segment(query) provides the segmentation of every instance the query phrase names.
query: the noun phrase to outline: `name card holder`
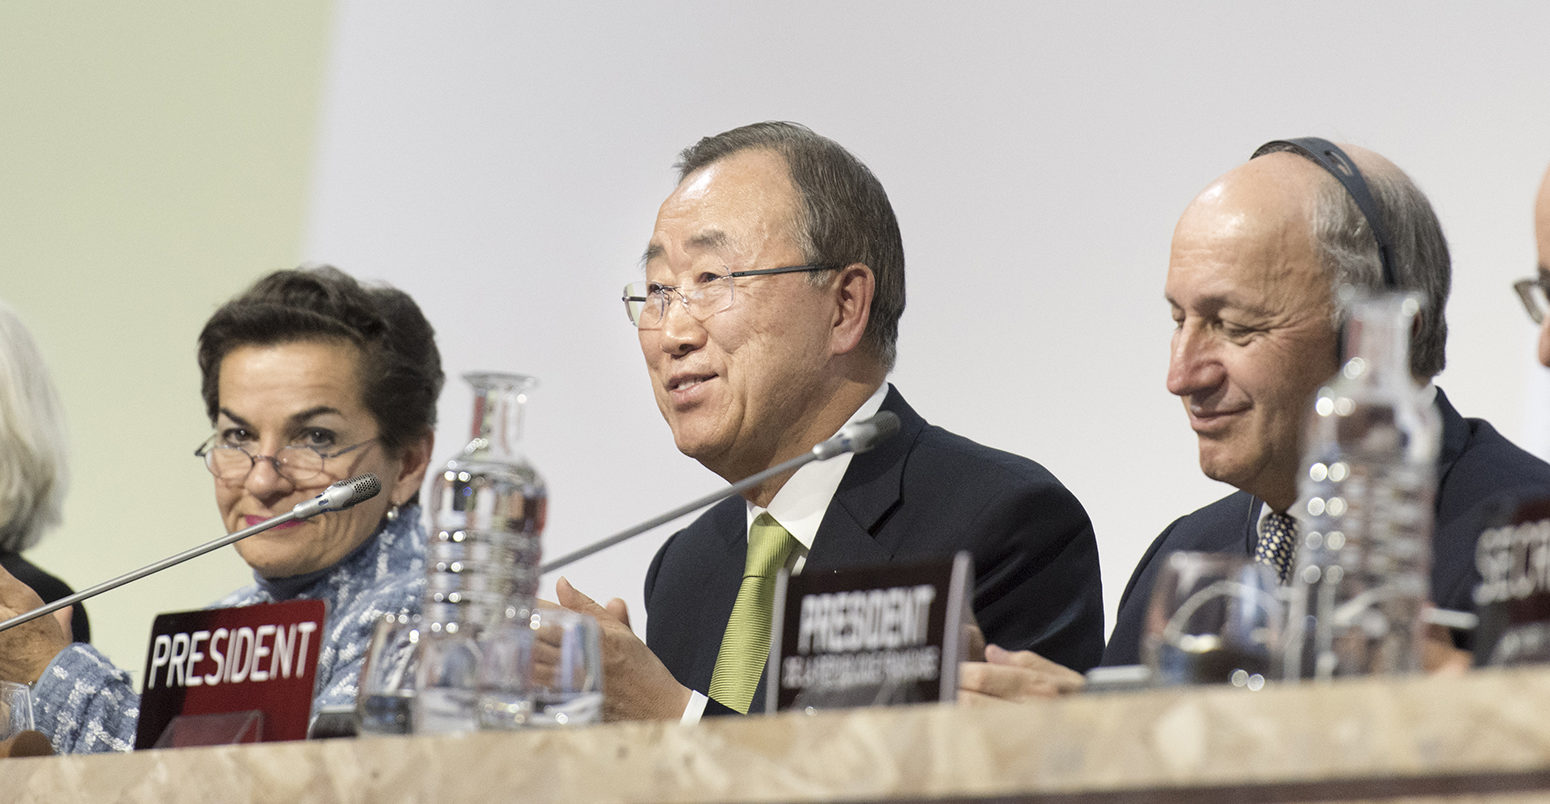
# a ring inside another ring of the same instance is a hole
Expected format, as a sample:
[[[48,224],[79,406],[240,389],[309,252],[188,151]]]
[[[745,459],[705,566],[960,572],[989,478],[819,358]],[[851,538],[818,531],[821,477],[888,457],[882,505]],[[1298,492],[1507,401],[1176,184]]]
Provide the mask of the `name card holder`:
[[[136,742],[137,749],[295,740],[306,738],[316,680],[317,662],[323,636],[325,604],[318,600],[299,600],[234,608],[201,610],[158,615],[154,622],[144,678]]]
[[[1475,558],[1481,580],[1474,593],[1475,608],[1479,619],[1474,638],[1474,657],[1476,666],[1510,666],[1550,661],[1550,497],[1504,504],[1493,518],[1493,526],[1483,530],[1476,545]]]
[[[154,748],[173,748],[251,743],[260,742],[262,736],[263,714],[261,710],[247,710],[239,712],[175,716],[155,743]]]
[[[782,570],[776,584],[770,660],[766,667],[766,711],[805,710],[891,705],[956,700],[958,663],[966,658],[972,614],[970,603],[972,559],[966,551],[951,558],[927,562],[792,575]]]

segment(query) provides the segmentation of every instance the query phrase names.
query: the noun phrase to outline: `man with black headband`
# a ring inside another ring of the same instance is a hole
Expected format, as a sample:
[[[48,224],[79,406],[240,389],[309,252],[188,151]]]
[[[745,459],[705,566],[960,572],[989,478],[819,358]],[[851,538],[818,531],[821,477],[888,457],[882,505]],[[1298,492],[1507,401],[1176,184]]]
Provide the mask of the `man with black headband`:
[[[1175,228],[1165,292],[1175,323],[1167,385],[1182,401],[1198,440],[1200,466],[1207,476],[1232,484],[1238,491],[1171,524],[1144,555],[1125,591],[1105,655],[1105,665],[1137,663],[1143,619],[1161,557],[1178,550],[1270,552],[1268,541],[1279,536],[1294,542],[1299,525],[1294,509],[1307,415],[1316,391],[1337,369],[1339,324],[1346,318],[1334,289],[1341,285],[1369,288],[1395,287],[1420,294],[1424,306],[1409,343],[1412,379],[1431,397],[1444,425],[1439,460],[1431,578],[1432,600],[1442,608],[1470,610],[1475,583],[1474,546],[1483,522],[1483,504],[1501,494],[1534,495],[1550,492],[1550,466],[1510,443],[1483,420],[1463,418],[1431,381],[1443,369],[1447,329],[1444,314],[1451,276],[1448,247],[1430,203],[1402,171],[1377,153],[1311,139],[1270,143],[1245,164],[1219,178],[1192,202]]]
[[[1361,288],[1395,287],[1421,294],[1423,309],[1410,341],[1411,374],[1436,407],[1443,423],[1433,545],[1432,598],[1440,607],[1468,610],[1477,576],[1473,556],[1486,502],[1499,494],[1543,494],[1550,490],[1550,466],[1510,443],[1483,420],[1463,418],[1431,380],[1443,369],[1450,262],[1446,241],[1428,200],[1398,168],[1375,152],[1309,139],[1267,143],[1251,159],[1215,181],[1195,198],[1176,225],[1164,291],[1175,324],[1166,383],[1182,401],[1189,424],[1197,435],[1200,467],[1207,476],[1235,486],[1236,492],[1170,524],[1145,552],[1124,592],[1104,657],[1104,665],[1136,664],[1157,570],[1174,551],[1237,552],[1291,560],[1299,527],[1295,510],[1306,423],[1317,389],[1337,370],[1340,324],[1346,317],[1334,289],[1344,283]],[[1025,698],[1062,692],[1082,685],[1079,678],[1023,650],[965,666],[960,685],[968,697]]]

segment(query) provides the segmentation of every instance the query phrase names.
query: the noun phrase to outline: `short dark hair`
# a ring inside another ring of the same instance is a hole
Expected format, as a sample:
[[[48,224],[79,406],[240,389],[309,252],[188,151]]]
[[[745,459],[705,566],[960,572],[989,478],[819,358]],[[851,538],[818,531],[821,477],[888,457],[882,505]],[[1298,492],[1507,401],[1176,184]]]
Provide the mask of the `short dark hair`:
[[[747,125],[706,138],[682,151],[676,166],[680,181],[707,165],[745,150],[766,149],[781,155],[802,202],[797,229],[807,263],[840,266],[863,262],[873,271],[876,285],[864,341],[886,370],[892,368],[896,358],[898,323],[905,306],[904,252],[897,220],[882,184],[866,166],[838,144],[798,123],[771,121]],[[827,274],[814,274],[814,282],[822,282]]]
[[[313,340],[341,340],[357,346],[363,355],[359,369],[364,404],[378,424],[380,443],[393,454],[435,427],[437,401],[444,377],[432,327],[408,294],[388,286],[367,286],[332,266],[314,265],[271,273],[215,311],[199,335],[198,357],[204,403],[213,424],[219,412],[219,373],[222,360],[238,346],[273,345]]]

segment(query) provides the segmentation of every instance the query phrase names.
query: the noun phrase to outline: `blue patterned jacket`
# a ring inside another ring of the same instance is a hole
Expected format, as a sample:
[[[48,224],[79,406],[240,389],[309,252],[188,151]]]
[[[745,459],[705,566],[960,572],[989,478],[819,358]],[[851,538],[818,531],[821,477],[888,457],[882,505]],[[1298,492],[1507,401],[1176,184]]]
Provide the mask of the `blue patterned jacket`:
[[[326,635],[319,657],[313,713],[325,706],[354,705],[361,668],[374,624],[387,613],[418,613],[424,582],[426,534],[418,506],[403,506],[396,521],[384,521],[375,534],[335,566],[303,576],[270,580],[255,576],[256,582],[218,601],[213,607],[231,607],[299,599],[321,599],[327,604]],[[56,753],[127,751],[133,748],[139,713],[139,699],[128,673],[114,666],[92,646],[76,642],[58,654],[32,688],[35,727],[50,737]]]

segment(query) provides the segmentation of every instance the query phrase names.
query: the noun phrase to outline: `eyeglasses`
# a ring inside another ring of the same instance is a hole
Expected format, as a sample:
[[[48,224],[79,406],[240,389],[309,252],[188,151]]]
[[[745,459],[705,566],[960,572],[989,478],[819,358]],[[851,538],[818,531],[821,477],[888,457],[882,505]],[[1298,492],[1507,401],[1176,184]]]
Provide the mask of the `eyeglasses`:
[[[325,475],[325,461],[342,456],[377,441],[375,437],[331,453],[325,453],[312,446],[300,445],[288,445],[277,450],[274,456],[254,455],[243,447],[219,444],[216,440],[221,436],[213,435],[193,453],[202,458],[208,470],[218,479],[227,483],[239,483],[247,477],[259,459],[270,462],[278,474],[297,486],[305,485]]]
[[[625,286],[623,298],[628,318],[633,325],[642,330],[650,330],[660,327],[667,314],[671,297],[676,296],[682,303],[685,310],[698,321],[703,321],[710,316],[728,309],[733,305],[735,294],[735,279],[756,276],[834,270],[841,266],[829,265],[797,265],[784,267],[728,272],[691,285],[673,286],[644,281],[633,282]]]
[[[1527,313],[1535,324],[1542,324],[1550,310],[1550,274],[1542,273],[1537,277],[1521,279],[1515,282],[1513,286],[1524,306]]]

